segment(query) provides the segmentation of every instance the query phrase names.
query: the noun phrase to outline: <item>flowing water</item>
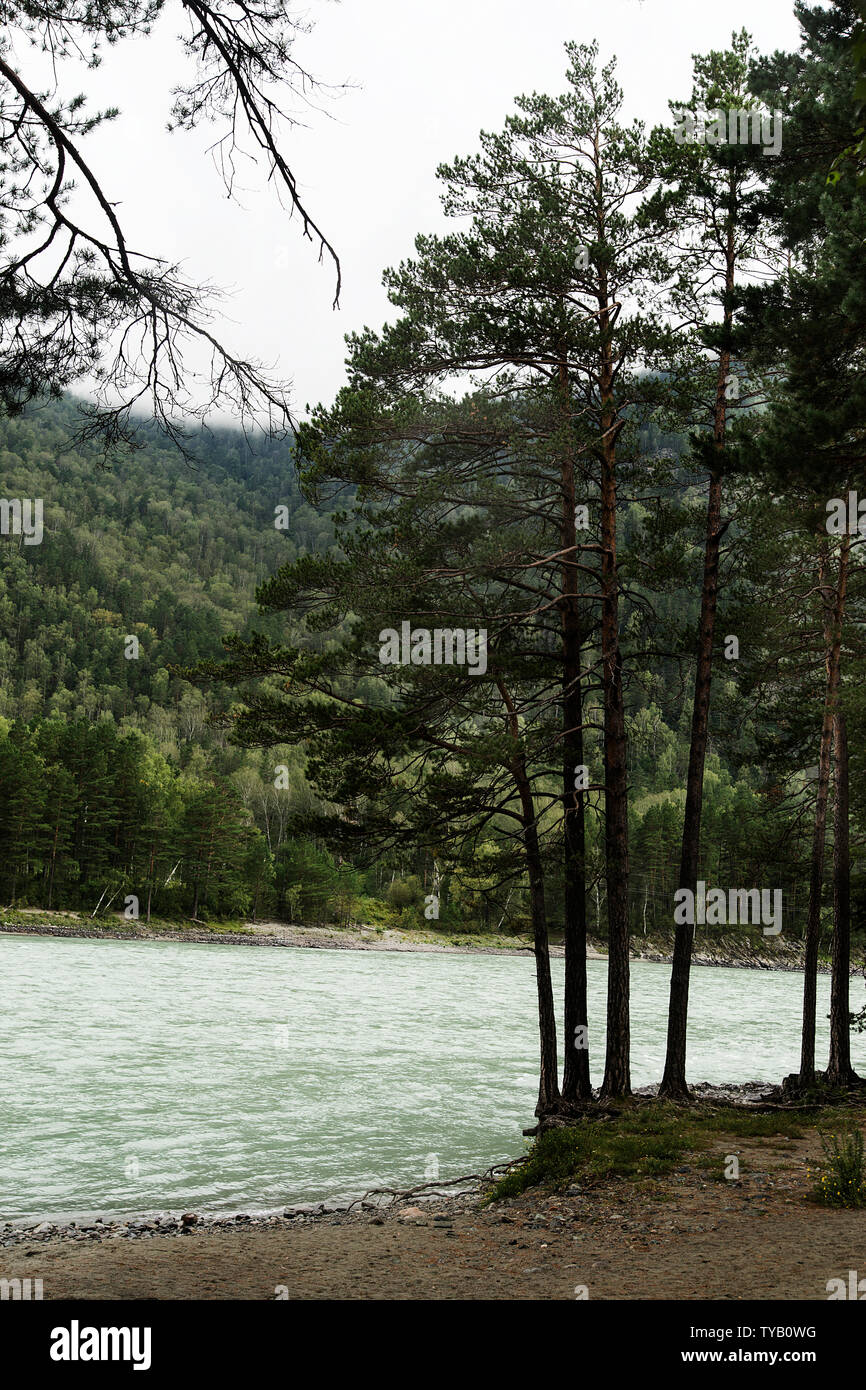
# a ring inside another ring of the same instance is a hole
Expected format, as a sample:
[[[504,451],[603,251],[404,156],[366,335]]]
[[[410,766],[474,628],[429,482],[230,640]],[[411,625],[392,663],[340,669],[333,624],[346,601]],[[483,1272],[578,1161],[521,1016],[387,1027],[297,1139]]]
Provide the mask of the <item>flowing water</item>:
[[[273,1210],[297,1202],[355,1197],[372,1186],[402,1186],[474,1172],[523,1152],[522,1128],[532,1125],[537,1083],[534,965],[532,957],[340,951],[17,936],[0,935],[4,1005],[0,1014],[0,1216],[64,1218],[188,1210],[206,1213]],[[692,975],[689,1074],[691,1081],[775,1081],[798,1067],[801,974],[696,966]],[[637,961],[632,966],[632,1080],[635,1087],[659,1080],[663,1060],[670,967]],[[606,963],[589,961],[590,1020],[603,1035]],[[819,978],[818,1062],[826,1058],[829,979]],[[854,1035],[854,1065],[866,1073],[866,1035]],[[603,1072],[603,1040],[591,1054],[594,1083]],[[862,983],[852,978],[852,1007],[860,1007]],[[553,961],[556,994],[561,995],[562,961]]]

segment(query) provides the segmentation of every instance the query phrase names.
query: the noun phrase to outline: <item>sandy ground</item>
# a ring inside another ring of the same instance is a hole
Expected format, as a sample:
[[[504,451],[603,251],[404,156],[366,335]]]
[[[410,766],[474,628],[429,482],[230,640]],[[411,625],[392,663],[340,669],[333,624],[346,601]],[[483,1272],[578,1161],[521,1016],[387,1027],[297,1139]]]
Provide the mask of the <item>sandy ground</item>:
[[[595,1300],[827,1300],[827,1281],[858,1269],[866,1277],[866,1212],[826,1210],[806,1200],[812,1181],[805,1170],[818,1148],[814,1135],[802,1140],[714,1140],[715,1152],[739,1154],[742,1178],[739,1183],[708,1180],[699,1170],[685,1167],[666,1177],[641,1182],[611,1181],[567,1197],[532,1194],[484,1209],[474,1200],[396,1205],[383,1212],[296,1219],[270,1228],[207,1230],[137,1239],[29,1241],[0,1252],[0,1276],[43,1278],[44,1299],[291,1300],[572,1300],[579,1285]]]

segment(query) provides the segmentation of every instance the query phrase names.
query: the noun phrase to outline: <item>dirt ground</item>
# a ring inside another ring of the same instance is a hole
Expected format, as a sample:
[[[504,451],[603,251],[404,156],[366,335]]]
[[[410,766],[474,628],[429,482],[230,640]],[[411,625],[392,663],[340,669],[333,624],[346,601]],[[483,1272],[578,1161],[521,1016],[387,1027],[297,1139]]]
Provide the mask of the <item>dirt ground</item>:
[[[835,1211],[814,1205],[806,1198],[812,1184],[806,1166],[817,1157],[817,1141],[812,1137],[796,1140],[714,1140],[714,1152],[739,1155],[741,1182],[711,1180],[689,1165],[665,1177],[640,1182],[613,1180],[568,1196],[530,1194],[485,1208],[474,1202],[400,1203],[379,1214],[333,1215],[266,1228],[236,1227],[138,1239],[28,1241],[0,1252],[0,1276],[42,1278],[45,1299],[290,1300],[517,1300],[589,1298],[599,1300],[825,1300],[828,1279],[866,1276],[866,1211]]]

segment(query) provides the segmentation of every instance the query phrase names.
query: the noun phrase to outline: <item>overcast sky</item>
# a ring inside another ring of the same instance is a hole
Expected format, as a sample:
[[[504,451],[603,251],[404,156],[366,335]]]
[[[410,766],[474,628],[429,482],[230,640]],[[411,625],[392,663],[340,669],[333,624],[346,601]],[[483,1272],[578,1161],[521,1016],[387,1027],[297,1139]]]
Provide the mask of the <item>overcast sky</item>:
[[[315,24],[312,34],[299,36],[295,56],[316,78],[352,87],[304,117],[308,126],[290,131],[284,146],[305,202],[341,255],[344,285],[340,310],[333,312],[334,270],[301,235],[297,218],[290,221],[254,166],[241,173],[241,207],[229,202],[205,149],[214,132],[166,133],[170,86],[186,69],[175,35],[180,7],[171,6],[153,36],[108,50],[102,69],[86,77],[85,89],[94,103],[119,104],[122,116],[85,142],[92,164],[116,202],[133,246],[183,263],[189,278],[214,283],[228,291],[220,331],[234,350],[259,357],[294,382],[295,409],[331,398],[344,379],[345,334],[366,324],[379,327],[390,310],[381,285],[382,269],[410,255],[416,233],[444,229],[435,170],[440,162],[475,151],[479,129],[499,129],[520,92],[564,90],[564,42],[599,40],[602,61],[615,54],[628,114],[653,123],[667,118],[667,100],[689,96],[692,53],[727,47],[733,29],[747,28],[762,51],[797,48],[800,36],[791,0],[734,0],[702,5],[690,0],[426,0],[314,0],[304,12]],[[19,48],[18,58],[26,72],[28,54]]]

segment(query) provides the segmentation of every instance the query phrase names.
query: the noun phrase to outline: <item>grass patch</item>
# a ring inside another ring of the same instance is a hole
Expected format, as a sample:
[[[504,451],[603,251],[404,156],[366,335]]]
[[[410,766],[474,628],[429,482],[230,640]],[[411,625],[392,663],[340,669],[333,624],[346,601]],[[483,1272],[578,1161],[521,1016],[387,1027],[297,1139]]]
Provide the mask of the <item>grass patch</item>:
[[[583,1182],[615,1176],[632,1177],[657,1176],[670,1172],[697,1141],[686,1114],[675,1107],[635,1108],[613,1119],[584,1118],[569,1126],[547,1130],[532,1143],[527,1162],[502,1178],[493,1189],[492,1200],[518,1195],[529,1188],[540,1185],[560,1190],[573,1182]]]
[[[754,1137],[770,1137],[784,1134],[788,1139],[801,1139],[804,1135],[805,1115],[801,1112],[793,1111],[782,1113],[754,1114],[735,1109],[725,1110],[719,1118],[724,1122],[719,1127],[726,1133],[745,1138]]]
[[[613,1118],[585,1116],[569,1126],[548,1129],[532,1142],[526,1162],[499,1180],[488,1196],[493,1201],[516,1196],[531,1188],[540,1187],[561,1191],[572,1183],[585,1184],[613,1177],[650,1178],[667,1174],[689,1156],[712,1178],[724,1178],[724,1155],[706,1153],[714,1139],[720,1136],[760,1140],[782,1135],[785,1141],[800,1139],[814,1122],[799,1110],[774,1113],[748,1113],[737,1107],[715,1107],[706,1110],[685,1108],[661,1102],[630,1107]]]

